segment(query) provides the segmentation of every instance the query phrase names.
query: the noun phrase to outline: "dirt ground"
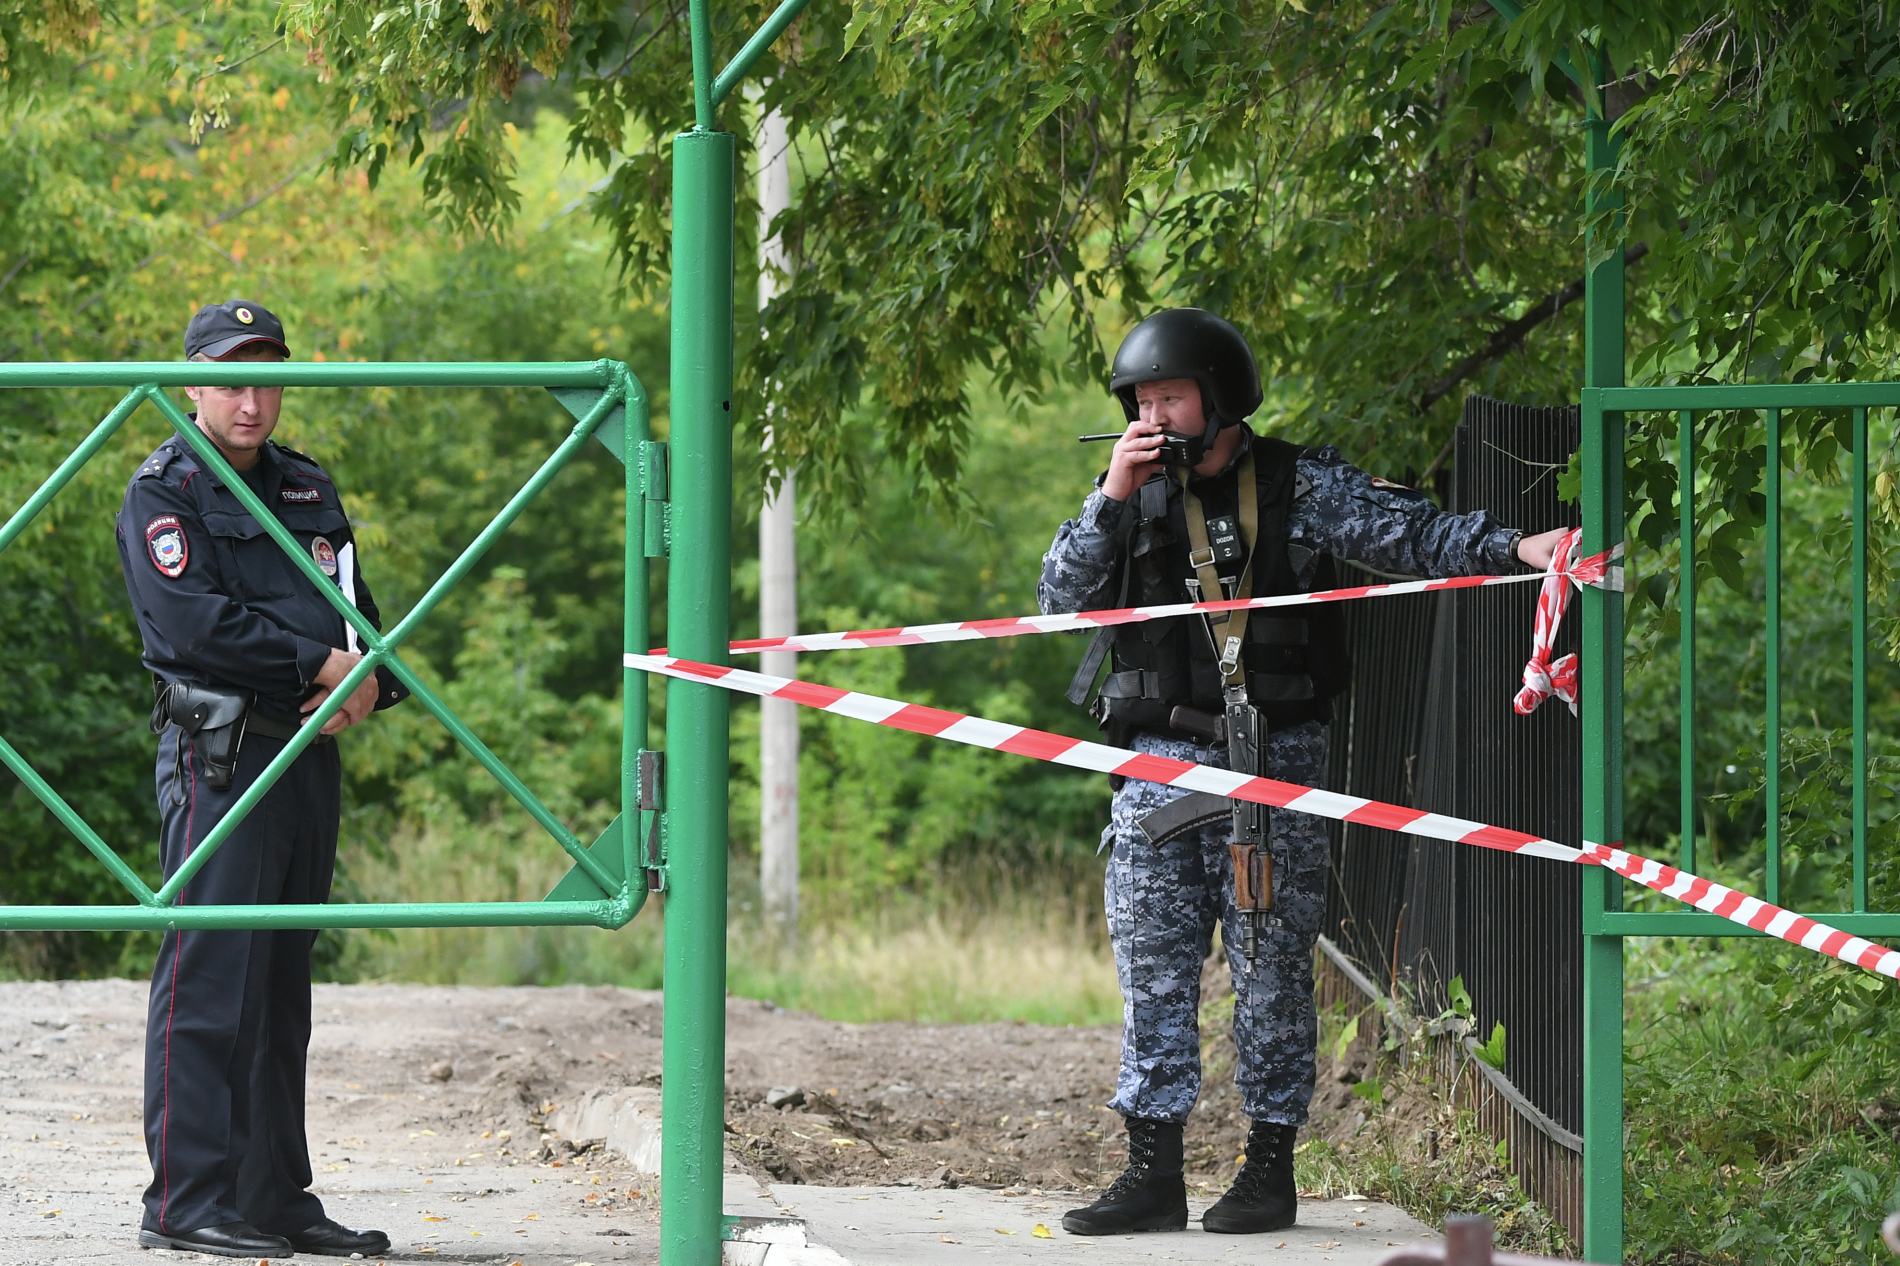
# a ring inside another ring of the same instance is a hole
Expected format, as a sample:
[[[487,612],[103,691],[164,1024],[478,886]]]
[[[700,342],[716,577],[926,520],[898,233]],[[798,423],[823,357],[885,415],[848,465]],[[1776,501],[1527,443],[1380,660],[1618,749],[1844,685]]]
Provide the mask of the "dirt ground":
[[[540,1129],[547,1115],[570,1095],[660,1081],[662,1017],[658,993],[598,987],[484,989],[385,985],[317,986],[309,1081],[310,1135],[319,1192],[339,1221],[388,1229],[398,1258],[536,1263],[650,1259],[658,1246],[655,1180],[594,1149],[578,1156]],[[728,1002],[728,1145],[741,1166],[772,1183],[1018,1187],[1052,1192],[1101,1184],[1124,1164],[1125,1140],[1117,1116],[1101,1107],[1111,1089],[1119,1032],[1113,1027],[1051,1028],[1022,1024],[844,1024],[736,998]],[[151,1179],[140,1129],[145,982],[0,983],[0,1261],[155,1261],[133,1250],[140,1190]],[[1231,1178],[1244,1133],[1221,1041],[1211,1042],[1209,1088],[1189,1127],[1189,1179],[1214,1187]]]

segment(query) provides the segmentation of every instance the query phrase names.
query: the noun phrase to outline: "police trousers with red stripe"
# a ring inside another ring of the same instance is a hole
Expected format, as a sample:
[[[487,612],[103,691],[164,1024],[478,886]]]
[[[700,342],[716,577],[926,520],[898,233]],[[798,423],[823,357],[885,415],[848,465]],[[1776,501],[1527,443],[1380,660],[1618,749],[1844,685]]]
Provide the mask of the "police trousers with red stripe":
[[[144,1196],[144,1227],[162,1233],[181,1233],[242,1220],[277,1235],[301,1232],[325,1217],[320,1199],[308,1191],[312,1178],[305,1128],[305,1066],[312,1026],[310,962],[315,933],[309,930],[187,931],[164,934],[151,986],[146,1052],[145,1134],[154,1177]],[[179,906],[322,903],[330,892],[340,820],[340,762],[334,742],[307,747],[183,889]],[[187,743],[179,760],[175,725],[161,735],[157,769],[163,871],[168,879],[281,751],[284,741],[246,735],[230,788],[210,789]]]

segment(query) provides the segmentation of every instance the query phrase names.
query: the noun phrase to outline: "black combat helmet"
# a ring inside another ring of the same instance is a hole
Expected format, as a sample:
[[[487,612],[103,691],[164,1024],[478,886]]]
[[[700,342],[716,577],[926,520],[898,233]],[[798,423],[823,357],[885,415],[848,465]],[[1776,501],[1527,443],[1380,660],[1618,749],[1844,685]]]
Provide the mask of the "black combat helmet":
[[[1210,443],[1217,427],[1236,425],[1252,414],[1262,403],[1263,393],[1255,358],[1243,335],[1233,324],[1213,313],[1197,308],[1175,308],[1158,312],[1139,323],[1124,340],[1115,356],[1109,388],[1122,402],[1129,422],[1139,417],[1135,388],[1140,383],[1190,377],[1199,383]]]

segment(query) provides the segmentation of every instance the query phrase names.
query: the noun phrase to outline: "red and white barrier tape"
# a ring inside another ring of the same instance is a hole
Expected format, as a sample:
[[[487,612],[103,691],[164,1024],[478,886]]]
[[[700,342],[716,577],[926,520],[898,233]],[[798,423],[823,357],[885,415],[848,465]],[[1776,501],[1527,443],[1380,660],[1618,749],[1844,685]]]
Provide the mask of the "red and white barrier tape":
[[[1658,892],[1750,928],[1885,976],[1900,978],[1900,953],[1738,892],[1616,848],[1594,844],[1579,849],[1528,834],[1457,818],[1148,754],[820,684],[653,654],[626,654],[627,667],[740,692],[783,699],[868,722],[1053,763],[1241,799],[1328,818],[1540,858],[1605,866]]]
[[[1574,529],[1561,538],[1553,554],[1552,569],[1546,574],[1536,605],[1532,655],[1522,673],[1523,686],[1513,700],[1513,709],[1526,716],[1554,694],[1568,704],[1573,716],[1578,714],[1580,675],[1578,658],[1573,652],[1551,662],[1557,633],[1562,623],[1570,597],[1570,586],[1565,579],[1579,585],[1594,583],[1612,563],[1623,547],[1578,562],[1574,557],[1580,550],[1581,529]],[[1613,588],[1621,589],[1620,578]]]
[[[1573,564],[1564,553],[1556,557],[1566,565],[1550,572],[1499,576],[1471,576],[1388,583],[1238,600],[1210,601],[1074,613],[1012,617],[867,630],[826,632],[731,642],[730,653],[748,653],[768,651],[807,652],[938,643],[1080,630],[1196,614],[1250,610],[1540,581],[1547,585],[1564,580],[1619,591],[1622,586],[1621,568],[1613,565],[1623,549],[1619,547]]]

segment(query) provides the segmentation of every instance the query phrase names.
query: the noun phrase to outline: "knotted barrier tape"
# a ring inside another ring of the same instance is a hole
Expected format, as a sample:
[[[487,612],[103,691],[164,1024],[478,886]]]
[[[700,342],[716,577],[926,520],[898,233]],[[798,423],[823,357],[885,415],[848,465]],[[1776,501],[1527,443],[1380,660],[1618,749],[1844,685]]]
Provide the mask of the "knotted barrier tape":
[[[1664,895],[1763,933],[1890,978],[1900,978],[1900,953],[1712,882],[1611,846],[1588,843],[1581,849],[1505,828],[1154,755],[819,684],[655,654],[625,654],[626,667],[749,694],[777,698],[875,724],[1080,769],[1145,780],[1342,821],[1544,859],[1603,866]]]
[[[1515,712],[1527,716],[1553,694],[1567,703],[1573,716],[1578,714],[1580,674],[1578,656],[1571,652],[1552,662],[1556,637],[1567,609],[1572,585],[1592,584],[1620,592],[1622,588],[1621,568],[1615,565],[1624,550],[1621,543],[1606,552],[1579,561],[1581,529],[1572,529],[1558,541],[1537,599],[1533,639],[1533,652],[1522,673],[1523,686],[1512,701]]]
[[[1022,616],[866,630],[838,631],[733,641],[730,653],[830,651],[989,639],[1030,634],[1082,631],[1101,627],[1207,613],[1220,613],[1541,581],[1548,583],[1548,572],[1496,576],[1469,576],[1387,583],[1245,599],[1196,602],[1073,613]],[[1607,553],[1578,564],[1563,574],[1580,583],[1606,588],[1621,588],[1621,570],[1607,567],[1611,555]]]

